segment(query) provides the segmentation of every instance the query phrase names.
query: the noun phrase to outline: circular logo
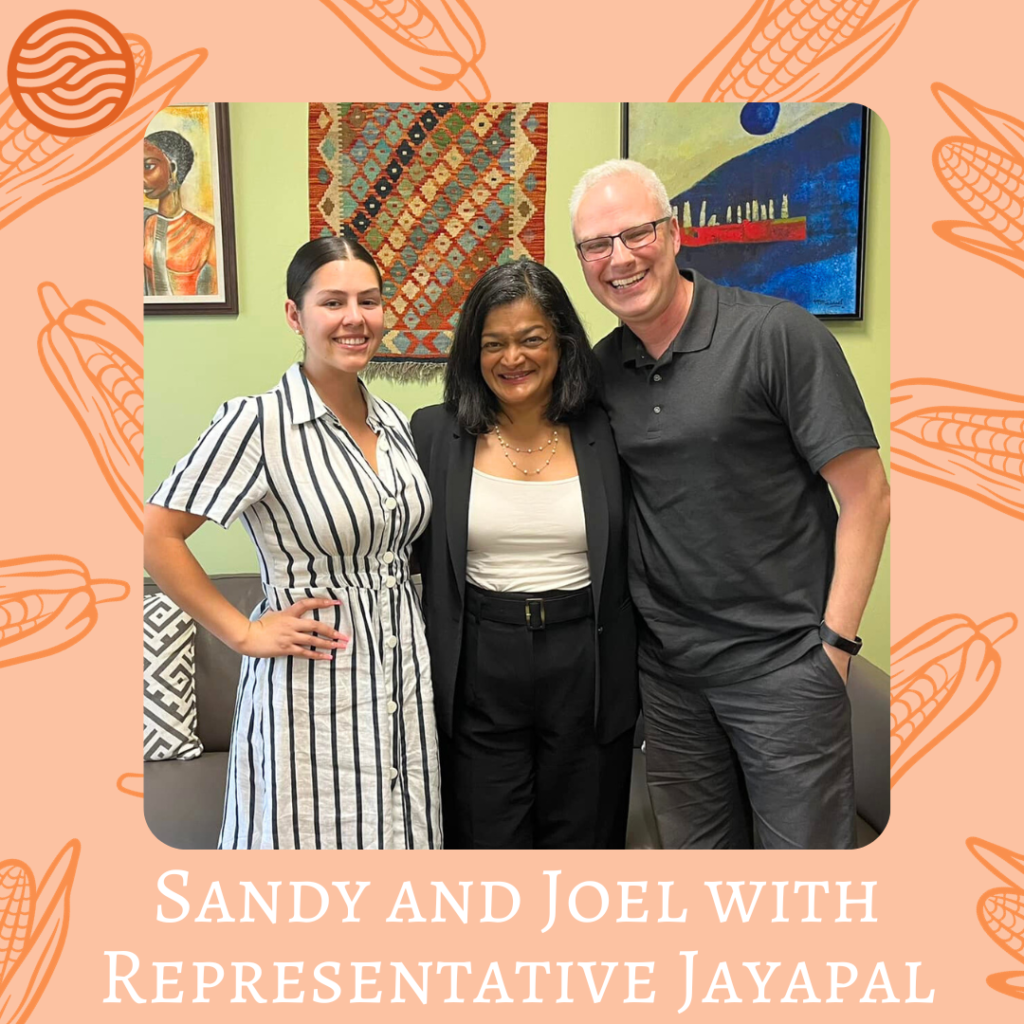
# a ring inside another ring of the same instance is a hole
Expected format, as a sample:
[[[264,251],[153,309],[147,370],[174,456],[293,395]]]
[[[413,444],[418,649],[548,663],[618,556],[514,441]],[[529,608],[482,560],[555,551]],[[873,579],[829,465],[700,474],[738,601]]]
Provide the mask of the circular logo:
[[[12,98],[17,107],[32,124],[54,135],[79,136],[91,134],[116,120],[130,101],[135,81],[134,58],[129,44],[117,28],[101,17],[86,11],[60,10],[43,16],[28,26],[15,41],[8,62],[8,82]]]

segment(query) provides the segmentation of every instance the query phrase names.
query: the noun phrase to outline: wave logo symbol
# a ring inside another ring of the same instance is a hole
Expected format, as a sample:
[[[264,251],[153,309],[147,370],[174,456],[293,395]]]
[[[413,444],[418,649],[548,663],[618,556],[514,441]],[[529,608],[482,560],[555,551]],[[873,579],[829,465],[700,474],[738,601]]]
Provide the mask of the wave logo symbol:
[[[22,114],[39,129],[64,136],[90,135],[115,121],[126,108],[132,95],[136,76],[134,55],[128,41],[110,22],[90,12],[62,10],[41,17],[28,26],[16,40],[8,60],[8,81],[12,99]]]

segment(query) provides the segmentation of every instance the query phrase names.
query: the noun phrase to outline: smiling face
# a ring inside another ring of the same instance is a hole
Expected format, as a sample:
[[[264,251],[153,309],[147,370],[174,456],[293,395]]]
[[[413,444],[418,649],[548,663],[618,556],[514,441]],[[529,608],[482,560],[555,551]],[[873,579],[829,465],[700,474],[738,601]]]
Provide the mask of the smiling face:
[[[167,193],[171,179],[171,165],[167,156],[158,148],[150,143],[144,143],[144,193],[147,198],[155,200],[159,199]]]
[[[484,382],[495,395],[504,411],[508,413],[530,406],[546,408],[550,400],[559,362],[558,340],[554,327],[535,302],[528,297],[511,303],[495,307],[486,316],[481,337],[480,368]]]
[[[634,330],[651,325],[669,309],[679,292],[681,279],[674,260],[680,246],[678,222],[674,219],[658,226],[655,241],[640,248],[629,250],[619,238],[615,240],[612,253],[606,258],[590,262],[580,259],[584,275],[592,292],[601,303]],[[574,231],[576,242],[602,236],[611,236],[666,215],[638,177],[625,173],[600,181],[584,194],[577,210]]]
[[[311,376],[334,371],[356,373],[364,369],[379,347],[384,332],[384,316],[380,288],[374,268],[359,260],[335,260],[318,267],[301,299],[301,307],[289,299],[286,303],[286,316],[290,325],[303,335],[306,345],[304,366]]]

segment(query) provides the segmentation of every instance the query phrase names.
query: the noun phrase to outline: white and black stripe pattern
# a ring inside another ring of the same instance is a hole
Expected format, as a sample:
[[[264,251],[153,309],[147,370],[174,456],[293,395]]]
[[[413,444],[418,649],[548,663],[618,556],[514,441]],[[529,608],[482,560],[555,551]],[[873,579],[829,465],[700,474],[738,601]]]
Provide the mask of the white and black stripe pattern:
[[[196,628],[193,619],[162,593],[145,597],[143,604],[144,650],[144,760],[191,759],[201,755],[203,748],[197,734],[197,717],[195,687],[194,641]]]
[[[151,498],[153,503],[202,515],[226,527],[239,516],[256,546],[266,598],[252,616],[310,597],[330,597],[343,603],[322,613],[352,641],[329,662],[289,658],[243,661],[236,707],[221,846],[229,848],[436,848],[441,845],[438,767],[429,662],[419,601],[413,589],[408,561],[411,542],[422,532],[430,513],[430,495],[414,454],[408,423],[396,409],[366,392],[369,424],[378,435],[376,475],[341,424],[320,399],[296,363],[272,392],[225,403],[211,426]]]

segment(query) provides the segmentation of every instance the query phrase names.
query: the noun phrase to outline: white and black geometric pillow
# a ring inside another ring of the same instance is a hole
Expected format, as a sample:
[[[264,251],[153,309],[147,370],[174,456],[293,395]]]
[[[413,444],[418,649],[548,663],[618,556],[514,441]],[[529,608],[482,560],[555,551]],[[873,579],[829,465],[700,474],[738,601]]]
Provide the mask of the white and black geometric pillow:
[[[197,716],[195,692],[194,643],[196,628],[193,619],[162,593],[145,597],[143,607],[144,635],[144,760],[191,759],[201,755],[203,748],[197,734]]]

